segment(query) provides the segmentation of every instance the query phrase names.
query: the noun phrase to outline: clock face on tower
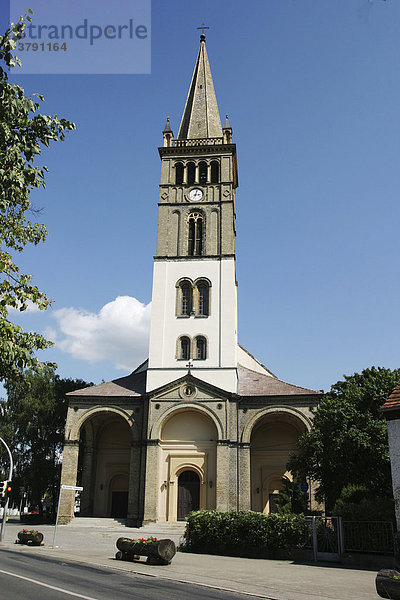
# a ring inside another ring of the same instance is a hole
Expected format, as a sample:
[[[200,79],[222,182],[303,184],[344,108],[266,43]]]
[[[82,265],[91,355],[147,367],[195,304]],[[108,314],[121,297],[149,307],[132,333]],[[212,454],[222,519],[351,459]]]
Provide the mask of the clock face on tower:
[[[203,196],[203,192],[201,189],[197,188],[193,188],[189,193],[189,199],[192,201],[199,201],[201,200]]]

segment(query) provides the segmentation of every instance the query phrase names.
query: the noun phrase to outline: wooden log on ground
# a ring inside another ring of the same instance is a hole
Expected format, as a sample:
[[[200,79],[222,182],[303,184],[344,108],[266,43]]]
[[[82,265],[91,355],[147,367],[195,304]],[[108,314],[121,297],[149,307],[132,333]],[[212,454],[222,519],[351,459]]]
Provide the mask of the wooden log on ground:
[[[116,553],[116,560],[136,560],[141,556],[147,556],[147,564],[153,564],[166,565],[170,564],[172,559],[176,553],[176,545],[171,539],[165,539],[154,541],[145,541],[143,542],[126,538],[119,538],[116,543],[119,552]]]
[[[395,600],[400,600],[400,572],[390,569],[383,569],[378,572],[376,579],[376,588],[378,595],[384,598]]]
[[[38,531],[23,531],[23,530],[17,533],[18,543],[28,545],[37,546],[41,545],[44,537],[42,533]]]

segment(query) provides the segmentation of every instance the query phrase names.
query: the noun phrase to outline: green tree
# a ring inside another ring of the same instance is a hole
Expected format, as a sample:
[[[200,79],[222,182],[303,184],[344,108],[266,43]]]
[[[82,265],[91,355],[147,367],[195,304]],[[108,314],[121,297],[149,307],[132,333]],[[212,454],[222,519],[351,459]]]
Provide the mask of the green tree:
[[[298,452],[289,459],[288,467],[298,478],[311,477],[317,484],[315,498],[321,502],[325,501],[326,511],[331,512],[344,487],[352,484],[365,486],[372,492],[382,496],[391,497],[391,476],[386,424],[380,409],[389,395],[400,382],[400,369],[393,370],[371,367],[353,375],[344,377],[344,381],[337,382],[323,398],[314,413],[312,429],[299,438]]]
[[[0,428],[0,434],[6,441],[12,450],[15,463],[14,478],[14,500],[23,491],[27,493],[30,501],[42,511],[42,499],[46,493],[50,500],[54,512],[58,493],[65,424],[68,402],[65,397],[66,393],[92,385],[81,380],[63,379],[56,374],[51,366],[45,365],[40,372],[28,371],[16,381],[7,384],[8,400],[2,404],[2,424]],[[8,463],[5,457],[3,472]]]
[[[393,497],[379,496],[376,492],[372,492],[367,486],[350,484],[342,489],[340,496],[333,507],[332,514],[341,516],[346,521],[390,521],[395,522],[395,514],[394,501]]]
[[[296,514],[304,514],[307,510],[307,494],[301,491],[298,484],[294,481],[291,481],[285,476],[281,478],[282,484],[282,488],[279,492],[279,496],[276,498],[275,502],[278,510],[278,514],[282,515],[291,513]]]
[[[40,103],[44,100],[43,96],[26,97],[23,88],[8,81],[8,70],[21,62],[12,55],[17,43],[24,33],[25,21],[31,21],[29,14],[26,18],[21,17],[19,22],[11,25],[0,39],[0,382],[14,379],[21,374],[24,368],[37,369],[41,366],[34,355],[36,350],[45,348],[51,345],[44,337],[36,333],[26,332],[9,320],[9,309],[14,308],[24,312],[31,301],[41,309],[46,309],[51,300],[33,284],[31,275],[21,273],[15,259],[17,253],[21,252],[27,244],[36,244],[45,240],[47,233],[45,226],[32,220],[36,213],[31,209],[30,192],[35,188],[45,187],[45,166],[35,166],[34,161],[36,156],[40,154],[43,146],[49,146],[50,141],[63,140],[65,136],[64,132],[75,128],[73,123],[55,116],[47,116],[39,113]]]

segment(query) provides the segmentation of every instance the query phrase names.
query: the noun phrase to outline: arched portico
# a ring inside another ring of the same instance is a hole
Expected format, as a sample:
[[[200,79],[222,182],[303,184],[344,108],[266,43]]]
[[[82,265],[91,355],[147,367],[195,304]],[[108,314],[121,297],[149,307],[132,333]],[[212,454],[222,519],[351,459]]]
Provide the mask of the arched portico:
[[[136,423],[127,412],[117,407],[94,407],[78,416],[66,432],[66,441],[64,449],[61,484],[83,486],[80,498],[80,516],[110,517],[137,518],[139,489],[138,469],[132,469],[131,462],[139,462],[138,453],[141,449],[131,441],[138,439]],[[60,514],[63,522],[67,522],[74,516],[74,493],[63,489]]]
[[[308,429],[307,418],[301,418],[293,409],[276,408],[266,410],[252,421],[251,434],[249,429],[243,433],[247,436],[250,432],[250,449],[251,509],[260,512],[275,512],[275,501],[282,487],[281,478],[285,476],[291,479],[291,475],[286,467],[290,454],[296,450],[299,436]]]

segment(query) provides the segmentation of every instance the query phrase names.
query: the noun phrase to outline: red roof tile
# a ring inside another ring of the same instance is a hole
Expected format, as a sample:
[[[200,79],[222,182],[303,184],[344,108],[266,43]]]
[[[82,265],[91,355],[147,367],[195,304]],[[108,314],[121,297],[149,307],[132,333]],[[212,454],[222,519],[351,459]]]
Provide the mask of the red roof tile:
[[[119,378],[115,380],[68,393],[67,396],[96,397],[131,397],[144,395],[146,388],[146,371],[139,372],[135,372],[125,377]]]
[[[400,384],[391,394],[388,398],[384,405],[380,408],[383,410],[400,409]]]
[[[308,395],[321,396],[322,392],[315,391],[282,381],[274,376],[270,376],[259,373],[238,365],[238,394],[243,397],[256,396],[256,397],[271,396],[281,396]]]

